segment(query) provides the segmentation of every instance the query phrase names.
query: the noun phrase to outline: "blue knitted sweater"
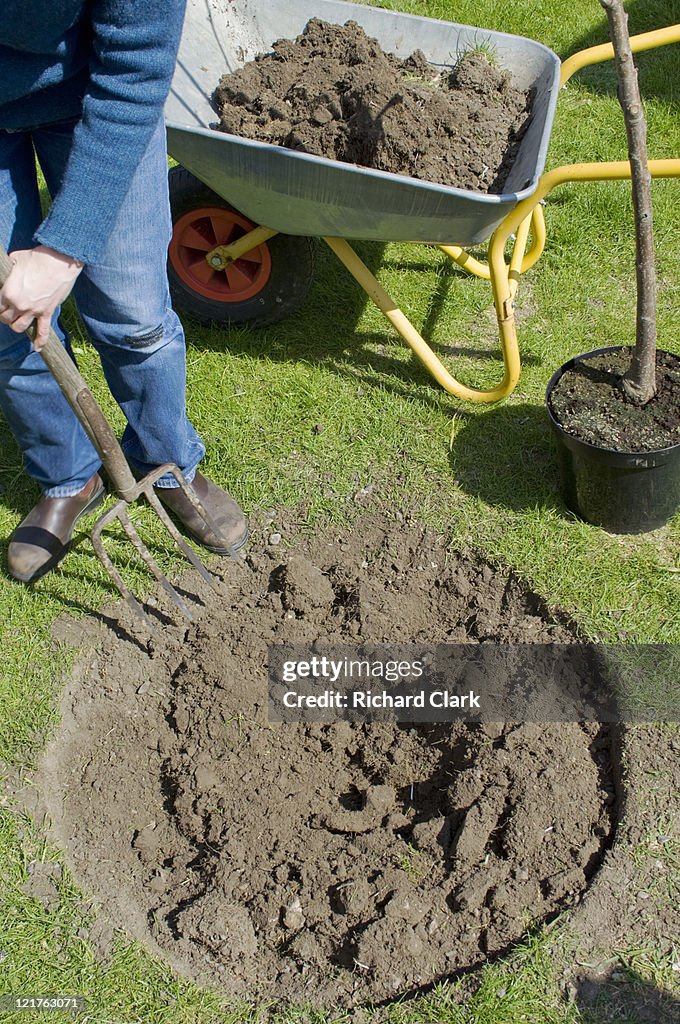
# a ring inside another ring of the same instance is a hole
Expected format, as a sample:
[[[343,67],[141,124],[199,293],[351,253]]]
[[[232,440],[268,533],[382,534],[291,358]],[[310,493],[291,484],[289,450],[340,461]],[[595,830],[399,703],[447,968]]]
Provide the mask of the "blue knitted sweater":
[[[4,0],[0,17],[0,129],[24,130],[74,117],[79,118],[64,179],[47,216],[35,234],[35,240],[87,263],[96,263],[102,255],[132,175],[159,121],[173,74],[184,14],[184,0]]]

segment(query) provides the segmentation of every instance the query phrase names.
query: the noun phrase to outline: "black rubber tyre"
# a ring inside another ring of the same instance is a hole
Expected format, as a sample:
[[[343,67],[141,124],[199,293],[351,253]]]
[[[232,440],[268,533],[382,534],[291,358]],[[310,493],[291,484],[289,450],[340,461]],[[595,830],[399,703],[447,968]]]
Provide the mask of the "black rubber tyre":
[[[262,326],[277,322],[295,312],[305,301],[313,279],[315,251],[314,238],[279,234],[271,238],[256,250],[260,260],[241,264],[249,271],[259,262],[250,288],[246,282],[242,299],[239,292],[230,290],[223,274],[216,274],[204,284],[194,277],[185,255],[192,250],[180,241],[187,237],[185,227],[193,228],[192,213],[196,215],[195,225],[210,237],[206,214],[211,210],[224,211],[224,218],[232,217],[241,235],[254,225],[187,170],[177,165],[169,171],[170,200],[174,232],[168,256],[168,275],[174,308],[204,323]],[[196,265],[205,277],[199,250],[196,254]]]

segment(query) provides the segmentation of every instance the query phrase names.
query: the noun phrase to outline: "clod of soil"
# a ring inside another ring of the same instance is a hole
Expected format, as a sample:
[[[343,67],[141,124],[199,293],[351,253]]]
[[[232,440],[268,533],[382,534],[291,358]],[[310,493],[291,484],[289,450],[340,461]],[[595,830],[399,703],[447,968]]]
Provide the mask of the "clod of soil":
[[[222,77],[214,97],[221,131],[341,161],[480,192],[500,193],[530,118],[531,95],[513,86],[510,73],[495,66],[481,50],[463,55],[452,70],[431,66],[420,50],[403,60],[387,53],[352,20],[340,27],[314,18],[294,41],[283,39],[273,44],[271,53],[260,55],[237,71]]]
[[[619,382],[630,366],[631,349],[624,348],[582,359],[563,374],[551,392],[549,401],[554,416],[566,432],[588,443],[617,452],[645,452],[662,450],[680,444],[680,358],[670,353],[657,352],[657,395],[641,408],[626,400]]]
[[[595,724],[456,723],[414,727],[380,723],[270,725],[266,719],[267,646],[282,643],[432,642],[459,641],[568,642],[574,638],[564,620],[553,614],[510,573],[449,549],[443,538],[412,525],[369,514],[350,533],[328,533],[253,554],[241,571],[228,562],[219,593],[207,595],[205,612],[178,644],[165,636],[149,653],[110,634],[81,665],[68,690],[61,723],[40,776],[49,814],[78,881],[95,895],[113,921],[162,951],[179,969],[234,996],[338,1006],[394,997],[505,951],[528,927],[579,901],[612,839],[615,800],[609,732]]]

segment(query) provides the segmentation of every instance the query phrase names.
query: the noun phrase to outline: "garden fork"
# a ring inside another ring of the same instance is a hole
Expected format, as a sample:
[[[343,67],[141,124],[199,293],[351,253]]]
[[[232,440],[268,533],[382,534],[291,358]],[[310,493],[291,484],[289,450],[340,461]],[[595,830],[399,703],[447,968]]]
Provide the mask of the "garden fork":
[[[137,532],[128,515],[128,506],[141,496],[145,498],[184,555],[198,571],[204,580],[214,586],[214,579],[171,520],[154,490],[154,484],[165,474],[171,474],[190,502],[209,528],[219,537],[221,533],[176,464],[166,463],[137,481],[134,476],[112,429],[86,383],[55,333],[51,328],[41,354],[65,397],[91,440],[101,459],[105,470],[118,496],[118,501],[98,519],[91,533],[91,538],[96,554],[120,593],[134,613],[143,620],[152,633],[158,632],[139,602],[128,588],[105,549],[101,536],[105,527],[118,520],[147,567],[174,603],[188,619],[192,619],[190,609],[159,567]],[[4,284],[12,265],[4,249],[0,245],[0,287]]]

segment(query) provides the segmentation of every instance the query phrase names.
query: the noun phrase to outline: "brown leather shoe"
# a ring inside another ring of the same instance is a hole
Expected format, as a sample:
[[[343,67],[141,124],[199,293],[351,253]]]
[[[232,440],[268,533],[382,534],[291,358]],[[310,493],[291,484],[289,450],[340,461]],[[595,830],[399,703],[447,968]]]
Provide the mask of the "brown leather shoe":
[[[180,488],[156,488],[156,493],[165,506],[171,511],[191,536],[210,551],[220,554],[227,554],[242,547],[248,538],[248,530],[246,518],[238,505],[230,495],[207,478],[197,472],[191,484],[207,513],[213,521],[220,535],[215,534],[207,525]]]
[[[8,548],[8,568],[12,577],[23,582],[34,582],[53,569],[63,558],[69,549],[75,525],[82,516],[96,508],[104,498],[105,490],[102,479],[97,472],[79,493],[71,497],[57,498],[43,496],[13,533]]]

